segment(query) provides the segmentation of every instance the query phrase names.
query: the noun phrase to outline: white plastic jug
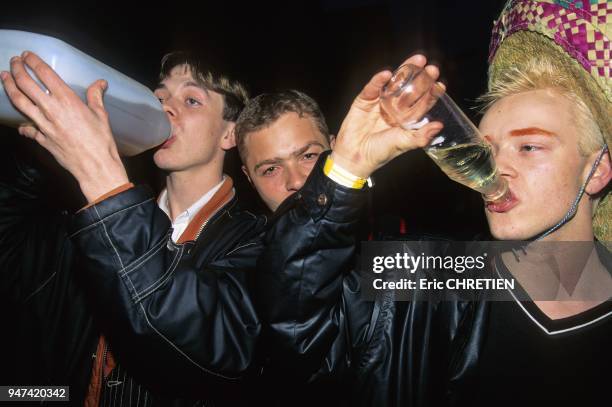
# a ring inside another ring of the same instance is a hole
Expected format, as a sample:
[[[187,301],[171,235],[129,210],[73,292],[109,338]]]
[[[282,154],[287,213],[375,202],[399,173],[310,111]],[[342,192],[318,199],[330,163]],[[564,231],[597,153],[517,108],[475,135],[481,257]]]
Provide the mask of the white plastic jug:
[[[16,30],[0,30],[0,70],[10,71],[10,58],[19,55],[26,50],[34,52],[53,68],[66,83],[85,101],[87,87],[97,79],[105,79],[109,85],[104,97],[104,104],[109,116],[111,126],[120,154],[127,156],[135,155],[162,143],[170,136],[171,129],[169,121],[159,101],[148,88],[60,40],[48,36]],[[14,108],[0,82],[0,123],[15,127],[29,120]]]

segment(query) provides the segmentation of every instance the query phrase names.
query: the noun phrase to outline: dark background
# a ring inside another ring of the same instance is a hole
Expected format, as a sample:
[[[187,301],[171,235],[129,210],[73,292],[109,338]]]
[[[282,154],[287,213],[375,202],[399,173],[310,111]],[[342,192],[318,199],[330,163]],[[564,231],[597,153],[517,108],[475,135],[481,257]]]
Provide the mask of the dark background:
[[[193,49],[220,66],[231,75],[245,82],[252,94],[290,88],[302,90],[317,100],[326,116],[332,133],[337,130],[352,100],[373,73],[381,69],[395,67],[414,52],[422,52],[441,67],[442,77],[455,101],[478,123],[479,118],[474,110],[476,98],[485,90],[488,44],[492,23],[503,6],[504,0],[461,1],[455,0],[405,1],[397,0],[322,0],[308,2],[288,1],[280,3],[252,2],[248,5],[229,1],[207,2],[150,2],[141,4],[100,2],[62,3],[24,1],[19,4],[4,5],[0,15],[0,28],[20,29],[55,36],[148,86],[156,84],[160,58],[167,52],[178,49]],[[404,218],[408,232],[442,234],[459,239],[468,239],[487,229],[481,202],[478,194],[448,180],[421,150],[402,155],[374,175],[376,183],[370,209],[370,227],[377,232],[397,233],[400,216]],[[127,161],[132,179],[159,187],[160,176],[154,171],[150,152]],[[256,195],[239,171],[239,162],[235,153],[229,159],[227,170],[234,178],[247,206],[260,210]],[[76,187],[67,176],[60,176],[61,189],[73,191],[57,197],[72,208],[80,205]],[[0,127],[2,133],[1,148],[13,148],[17,138],[15,130]]]

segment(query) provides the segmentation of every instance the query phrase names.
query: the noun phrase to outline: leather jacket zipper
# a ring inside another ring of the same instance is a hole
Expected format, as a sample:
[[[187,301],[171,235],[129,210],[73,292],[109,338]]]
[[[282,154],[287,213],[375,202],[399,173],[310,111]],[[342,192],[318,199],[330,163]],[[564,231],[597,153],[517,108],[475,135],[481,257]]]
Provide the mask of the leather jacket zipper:
[[[196,235],[195,234],[194,242],[198,239],[200,235],[211,220],[215,220],[215,221],[223,215],[224,212],[218,211],[210,217],[205,221],[203,222]],[[227,204],[224,204],[220,209],[224,208]]]
[[[102,361],[102,372],[104,369],[104,367],[107,361],[108,345],[108,344],[105,339],[103,354]]]
[[[209,222],[210,218],[203,222],[203,223],[196,234],[194,240],[197,240],[204,229]]]
[[[102,393],[104,390],[105,382],[105,378],[106,379],[104,375],[105,367],[107,363],[108,348],[108,344],[106,339],[105,337],[102,359],[100,375],[102,387]]]

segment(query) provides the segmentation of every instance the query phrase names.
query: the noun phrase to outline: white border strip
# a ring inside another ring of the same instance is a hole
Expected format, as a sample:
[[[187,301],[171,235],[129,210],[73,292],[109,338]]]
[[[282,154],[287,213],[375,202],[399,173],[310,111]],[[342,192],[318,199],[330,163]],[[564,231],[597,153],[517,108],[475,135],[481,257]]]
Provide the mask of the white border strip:
[[[547,334],[551,336],[568,332],[580,329],[587,326],[595,323],[612,315],[612,311],[586,323],[569,328],[556,331],[550,331],[545,327],[534,317],[530,314],[528,310],[524,307],[511,290],[508,287],[507,290],[512,296],[515,301],[528,317],[539,327]],[[495,270],[499,277],[503,278],[499,272],[497,265],[495,263]]]

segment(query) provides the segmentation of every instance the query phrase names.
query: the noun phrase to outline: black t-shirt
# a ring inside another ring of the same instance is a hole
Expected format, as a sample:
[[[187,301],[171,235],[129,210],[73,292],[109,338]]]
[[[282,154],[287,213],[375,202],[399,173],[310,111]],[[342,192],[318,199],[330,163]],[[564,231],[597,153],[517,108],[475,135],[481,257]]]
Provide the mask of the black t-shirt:
[[[599,406],[612,406],[612,301],[607,301],[596,307],[574,316],[551,321],[533,302],[516,302],[491,302],[487,333],[480,360],[474,396],[477,406]]]

